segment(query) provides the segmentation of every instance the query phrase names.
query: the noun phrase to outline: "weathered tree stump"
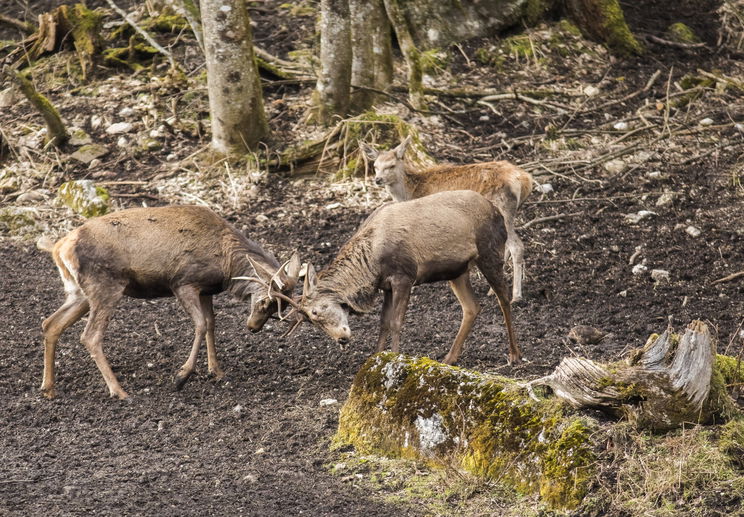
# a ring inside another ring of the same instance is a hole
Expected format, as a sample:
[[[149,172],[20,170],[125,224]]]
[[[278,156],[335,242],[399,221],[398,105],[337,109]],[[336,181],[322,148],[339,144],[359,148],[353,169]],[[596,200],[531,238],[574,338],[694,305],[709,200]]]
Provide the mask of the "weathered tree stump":
[[[526,385],[534,397],[533,387],[542,385],[548,386],[556,396],[576,408],[598,408],[614,415],[626,418],[640,428],[659,430],[676,428],[686,423],[710,423],[726,419],[734,409],[733,402],[726,392],[720,377],[713,375],[716,362],[715,343],[706,325],[700,321],[693,321],[680,338],[669,329],[659,336],[652,336],[643,349],[632,355],[626,364],[602,365],[588,359],[576,358],[565,358],[553,373],[545,377],[530,382]]]

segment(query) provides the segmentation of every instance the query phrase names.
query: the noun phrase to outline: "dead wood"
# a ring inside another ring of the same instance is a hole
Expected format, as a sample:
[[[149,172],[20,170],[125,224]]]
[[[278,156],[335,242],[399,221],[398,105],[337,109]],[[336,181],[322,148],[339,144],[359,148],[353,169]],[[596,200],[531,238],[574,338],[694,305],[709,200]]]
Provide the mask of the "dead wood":
[[[0,13],[0,23],[14,27],[26,34],[31,34],[35,32],[36,28],[34,24],[29,22],[25,22],[7,15]]]
[[[529,382],[526,387],[534,395],[534,386],[548,386],[554,395],[576,408],[597,408],[617,416],[625,417],[638,427],[656,430],[672,429],[687,423],[708,423],[726,418],[731,410],[731,400],[723,386],[712,386],[715,358],[715,343],[705,323],[696,320],[691,323],[681,337],[668,329],[660,336],[652,336],[644,349],[632,355],[631,360],[624,364],[605,365],[583,358],[565,358],[552,374]]]
[[[712,284],[709,285],[714,285],[734,280],[741,277],[744,277],[744,270],[737,272],[718,279],[710,283]]]

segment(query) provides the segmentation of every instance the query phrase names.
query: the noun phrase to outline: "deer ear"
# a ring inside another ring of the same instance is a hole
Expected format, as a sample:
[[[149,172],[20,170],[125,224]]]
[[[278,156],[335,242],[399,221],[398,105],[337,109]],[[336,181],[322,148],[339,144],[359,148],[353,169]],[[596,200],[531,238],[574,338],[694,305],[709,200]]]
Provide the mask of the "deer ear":
[[[268,283],[272,280],[273,273],[269,270],[262,264],[252,259],[250,255],[246,255],[247,258],[250,264],[256,273],[257,276]]]
[[[283,266],[280,270],[279,277],[287,289],[293,289],[298,280],[301,267],[300,259],[298,253],[295,251],[291,257]]]
[[[379,151],[371,146],[364,142],[360,142],[360,148],[369,160],[374,161],[379,155]]]
[[[304,281],[303,292],[303,298],[313,293],[316,288],[317,284],[317,278],[315,269],[310,262],[307,265],[307,269]]]
[[[408,135],[394,150],[397,159],[402,160],[408,147],[412,140],[412,136]]]

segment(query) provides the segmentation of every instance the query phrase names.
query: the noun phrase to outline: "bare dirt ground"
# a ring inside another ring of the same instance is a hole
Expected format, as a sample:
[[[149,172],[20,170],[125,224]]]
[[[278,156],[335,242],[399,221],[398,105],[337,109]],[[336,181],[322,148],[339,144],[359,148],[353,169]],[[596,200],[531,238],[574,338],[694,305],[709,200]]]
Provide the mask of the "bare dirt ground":
[[[50,257],[27,240],[7,237],[0,241],[0,421],[0,515],[417,515],[430,513],[424,501],[390,502],[357,486],[354,479],[329,473],[337,454],[329,450],[342,403],[356,371],[373,350],[379,314],[352,316],[353,342],[344,350],[309,325],[289,339],[280,339],[285,326],[273,320],[259,335],[246,332],[247,307],[225,296],[216,298],[218,352],[227,378],[217,382],[206,378],[204,363],[181,392],[173,392],[171,379],[188,354],[193,331],[189,318],[172,299],[122,302],[108,330],[106,353],[132,403],[109,400],[101,376],[79,340],[82,322],[63,334],[58,351],[58,397],[51,402],[39,396],[42,366],[41,321],[63,303],[62,287]],[[463,367],[526,379],[550,372],[564,356],[575,354],[601,360],[616,359],[671,322],[678,328],[697,318],[707,320],[717,332],[720,350],[740,351],[739,326],[744,315],[744,281],[710,285],[713,280],[744,268],[744,190],[737,180],[742,171],[742,91],[731,87],[723,92],[706,91],[702,100],[663,123],[664,110],[659,110],[658,131],[678,132],[661,141],[651,133],[639,148],[649,154],[616,173],[596,165],[575,176],[571,171],[540,176],[555,192],[533,196],[520,213],[522,223],[563,213],[573,216],[533,224],[521,230],[528,267],[524,303],[515,309],[516,330],[527,364],[506,366],[506,343],[500,313],[482,278],[474,281],[484,306],[460,362]],[[646,94],[612,106],[571,116],[514,102],[490,108],[446,102],[458,124],[442,117],[436,125],[418,115],[409,118],[427,130],[425,141],[436,158],[458,162],[506,158],[522,164],[547,159],[555,149],[545,142],[548,126],[575,131],[573,144],[590,151],[607,140],[591,141],[591,132],[603,138],[613,125],[646,102],[667,102],[669,85],[700,68],[741,78],[741,63],[725,53],[652,47],[647,56],[619,62],[604,55],[583,70],[543,66],[543,76],[535,76],[530,62],[516,60],[500,71],[471,62],[479,41],[454,52],[452,67],[470,82],[493,87],[559,85],[580,92],[587,84],[603,87],[603,101],[617,100],[643,87],[657,68],[662,76]],[[322,178],[292,179],[274,174],[260,180],[239,207],[222,206],[222,214],[283,259],[298,248],[303,258],[322,268],[384,195],[373,187],[329,186]],[[444,284],[416,287],[404,327],[403,352],[439,358],[447,351],[460,319],[459,305]],[[201,134],[174,133],[169,148],[147,155],[114,154],[95,171],[64,161],[55,172],[66,179],[100,176],[110,181],[150,180],[174,162],[165,154],[189,155],[209,141]],[[311,16],[297,22],[268,8],[255,12],[257,42],[280,55],[305,43]],[[266,86],[276,143],[292,134],[310,90],[301,85]],[[149,186],[118,186],[118,205],[163,204],[174,199]],[[20,103],[0,114],[0,125],[11,134],[21,126],[39,122],[30,107]],[[581,346],[566,341],[568,330],[576,324],[592,325],[610,334],[599,345]],[[713,46],[711,3],[685,14],[686,20]],[[96,108],[57,89],[52,94],[67,119],[94,112]],[[632,10],[631,25],[646,32],[662,30]],[[720,126],[713,134],[694,131],[705,116]],[[625,218],[642,210],[655,213],[634,224]],[[651,269],[668,270],[669,280],[652,280]],[[128,100],[107,99],[113,113]],[[674,194],[669,204],[656,204],[664,192]],[[641,262],[648,270],[636,276],[630,271]],[[38,3],[29,12],[40,13],[50,5]],[[702,231],[696,238],[685,231],[691,225]],[[16,203],[11,194],[2,201],[6,207]],[[364,202],[347,202],[351,191]],[[319,405],[323,399],[337,399],[337,404]],[[99,138],[114,143],[99,130]]]

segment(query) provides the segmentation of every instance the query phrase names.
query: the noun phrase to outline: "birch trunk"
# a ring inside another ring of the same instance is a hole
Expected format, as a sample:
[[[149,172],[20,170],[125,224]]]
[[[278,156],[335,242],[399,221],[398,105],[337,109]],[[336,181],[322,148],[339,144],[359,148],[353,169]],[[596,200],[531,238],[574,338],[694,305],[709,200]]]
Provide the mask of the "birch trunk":
[[[243,153],[250,149],[254,149],[260,140],[268,135],[269,131],[265,116],[261,88],[253,51],[252,34],[248,12],[244,0],[201,0],[202,23],[203,27],[212,131],[212,149],[222,154]]]

